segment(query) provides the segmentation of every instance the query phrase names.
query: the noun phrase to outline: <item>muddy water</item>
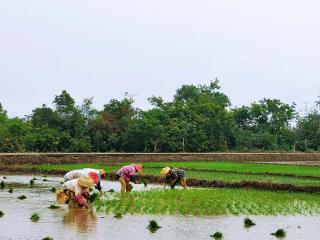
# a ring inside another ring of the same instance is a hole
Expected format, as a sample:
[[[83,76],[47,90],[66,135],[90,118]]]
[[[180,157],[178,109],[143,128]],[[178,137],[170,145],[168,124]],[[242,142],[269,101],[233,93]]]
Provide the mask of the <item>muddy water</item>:
[[[0,190],[0,208],[5,214],[0,220],[0,239],[41,239],[48,236],[57,239],[112,239],[116,240],[125,239],[150,239],[154,240],[167,239],[198,239],[212,239],[208,236],[216,231],[223,232],[225,240],[242,239],[277,239],[269,234],[280,228],[284,228],[287,233],[286,239],[306,239],[311,240],[319,239],[320,233],[320,217],[290,216],[269,217],[255,216],[251,217],[258,225],[247,230],[243,226],[243,216],[237,217],[210,217],[206,218],[190,217],[146,216],[125,216],[119,220],[102,213],[97,213],[93,210],[77,209],[70,209],[66,206],[62,206],[60,209],[52,210],[47,208],[50,204],[55,204],[55,198],[54,194],[50,192],[50,188],[54,187],[58,188],[62,179],[57,177],[47,177],[48,182],[43,182],[41,177],[37,177],[36,185],[32,188],[24,188],[14,189],[13,193],[8,193],[8,189]],[[28,184],[32,176],[7,176],[6,182],[23,183]],[[151,233],[146,229],[149,219],[156,219],[162,228],[155,233]],[[105,190],[113,189],[119,191],[119,184],[112,182],[104,182],[103,186]],[[38,212],[41,218],[37,223],[31,222],[29,218],[33,212]],[[158,186],[151,185],[146,188],[141,185],[135,185],[133,190],[143,190],[153,188]],[[17,197],[21,195],[27,195],[27,200],[18,200]]]

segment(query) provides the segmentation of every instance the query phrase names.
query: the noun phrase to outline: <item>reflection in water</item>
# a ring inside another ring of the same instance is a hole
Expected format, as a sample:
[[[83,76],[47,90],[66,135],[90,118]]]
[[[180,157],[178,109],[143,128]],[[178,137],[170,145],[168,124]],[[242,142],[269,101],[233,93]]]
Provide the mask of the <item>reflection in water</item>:
[[[97,218],[93,210],[91,209],[77,209],[69,208],[68,212],[65,215],[63,219],[63,224],[67,227],[76,228],[74,229],[78,232],[89,232],[91,233],[96,232]]]

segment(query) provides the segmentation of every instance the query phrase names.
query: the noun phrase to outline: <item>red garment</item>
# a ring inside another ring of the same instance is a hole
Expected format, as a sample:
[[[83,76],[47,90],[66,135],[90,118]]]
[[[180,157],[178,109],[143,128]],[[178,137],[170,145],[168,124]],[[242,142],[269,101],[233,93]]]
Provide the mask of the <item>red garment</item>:
[[[89,172],[88,175],[93,181],[96,186],[99,182],[100,180],[99,174],[95,172]]]

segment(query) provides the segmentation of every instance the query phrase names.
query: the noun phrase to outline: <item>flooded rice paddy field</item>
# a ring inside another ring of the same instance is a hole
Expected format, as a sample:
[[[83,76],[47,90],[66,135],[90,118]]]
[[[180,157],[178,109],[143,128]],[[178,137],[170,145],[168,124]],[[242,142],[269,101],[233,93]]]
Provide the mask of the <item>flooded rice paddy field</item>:
[[[103,213],[98,213],[94,210],[82,209],[70,209],[65,205],[58,209],[52,210],[47,208],[52,204],[55,204],[55,194],[50,191],[51,187],[59,188],[61,185],[62,178],[49,176],[44,178],[49,181],[43,181],[44,177],[36,176],[9,176],[3,181],[10,183],[14,193],[9,193],[7,188],[0,190],[0,210],[4,212],[4,216],[0,218],[0,239],[41,239],[45,237],[50,237],[54,239],[112,239],[116,240],[125,239],[152,239],[156,240],[165,239],[213,239],[209,236],[217,231],[223,232],[225,240],[232,239],[277,239],[269,234],[280,228],[286,229],[287,235],[286,239],[306,239],[311,240],[319,239],[320,231],[319,227],[320,223],[320,217],[298,216],[278,216],[274,217],[256,216],[251,217],[257,225],[248,229],[243,227],[243,220],[245,216],[197,217],[157,216],[144,215],[142,216],[135,216],[127,215],[120,219],[117,219],[110,215],[106,215]],[[146,228],[150,219],[155,219],[161,227],[158,232],[152,233]],[[105,191],[112,189],[119,191],[120,185],[116,182],[107,182],[103,181],[103,187]],[[134,185],[134,191],[146,190],[160,187],[155,185],[149,185],[146,188],[142,185]],[[39,221],[35,223],[30,220],[30,216],[35,212],[39,213],[40,217]],[[29,188],[29,181],[34,177],[38,178],[37,179],[33,188]],[[16,198],[24,194],[27,198],[23,201]]]

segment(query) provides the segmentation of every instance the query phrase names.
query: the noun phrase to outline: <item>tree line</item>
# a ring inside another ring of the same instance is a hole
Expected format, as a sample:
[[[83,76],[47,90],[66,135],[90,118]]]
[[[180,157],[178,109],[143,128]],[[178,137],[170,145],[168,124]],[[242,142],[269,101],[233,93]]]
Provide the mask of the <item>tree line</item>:
[[[153,105],[149,110],[138,109],[133,107],[133,98],[127,97],[120,100],[112,99],[99,110],[93,108],[93,98],[85,98],[80,106],[75,105],[75,101],[66,90],[53,98],[53,109],[45,105],[34,109],[30,115],[23,118],[10,118],[0,103],[0,152],[194,152],[239,151],[243,152],[258,151],[320,151],[320,101],[316,102],[317,107],[305,116],[299,116],[294,103],[290,104],[284,103],[277,99],[263,99],[246,106],[232,108],[228,96],[221,92],[218,79],[207,85],[184,85],[177,89],[172,101],[165,102],[163,98],[153,96],[147,100]]]

